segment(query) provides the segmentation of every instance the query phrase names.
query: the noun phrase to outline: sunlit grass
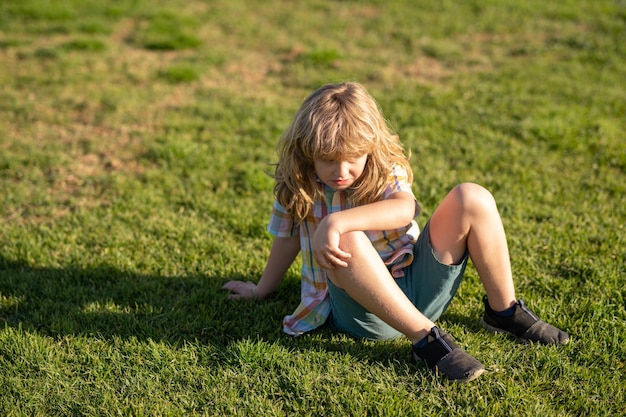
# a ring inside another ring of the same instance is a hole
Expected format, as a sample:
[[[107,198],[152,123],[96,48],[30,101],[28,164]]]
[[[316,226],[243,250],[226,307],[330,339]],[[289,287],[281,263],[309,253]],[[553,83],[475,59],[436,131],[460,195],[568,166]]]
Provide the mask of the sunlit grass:
[[[514,2],[314,1],[296,4],[285,1],[122,1],[118,2],[25,0],[0,4],[0,415],[620,415],[625,401],[626,326],[625,295],[626,100],[624,6],[612,1]],[[271,205],[273,147],[302,99],[321,83],[357,79],[371,91],[412,156],[416,192],[425,212],[417,221],[422,225],[448,190],[460,181],[477,181],[494,192],[507,229],[518,293],[545,319],[572,333],[572,344],[561,349],[518,345],[503,337],[488,334],[479,328],[482,290],[472,269],[441,325],[489,368],[486,376],[461,387],[442,382],[411,362],[406,340],[378,343],[353,340],[327,328],[295,340],[281,333],[281,320],[299,301],[298,264],[291,268],[279,292],[263,302],[230,303],[219,288],[227,279],[258,280],[271,243],[265,228]]]

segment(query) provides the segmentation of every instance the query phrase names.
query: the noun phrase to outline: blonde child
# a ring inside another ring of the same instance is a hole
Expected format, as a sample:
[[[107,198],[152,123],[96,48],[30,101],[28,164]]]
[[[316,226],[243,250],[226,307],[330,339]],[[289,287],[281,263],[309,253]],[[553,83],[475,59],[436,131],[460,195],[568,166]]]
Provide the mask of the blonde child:
[[[327,321],[335,327],[356,337],[378,340],[405,336],[412,342],[414,358],[425,362],[428,368],[453,381],[470,381],[484,372],[483,365],[456,345],[451,336],[433,323],[447,309],[458,287],[470,256],[486,292],[484,299],[485,313],[480,323],[490,331],[509,333],[522,340],[550,344],[566,344],[569,340],[568,334],[538,319],[515,294],[505,232],[493,197],[485,188],[471,183],[459,184],[444,198],[420,233],[414,218],[419,214],[420,208],[411,190],[412,174],[410,165],[397,136],[389,128],[373,98],[359,83],[343,83],[323,86],[307,97],[279,142],[279,159],[275,169],[275,201],[268,229],[274,239],[264,272],[258,282],[229,281],[222,287],[230,292],[230,298],[263,298],[277,289],[285,273],[298,254],[302,254],[301,302],[293,314],[285,317],[282,328],[290,335],[299,335],[317,328]]]

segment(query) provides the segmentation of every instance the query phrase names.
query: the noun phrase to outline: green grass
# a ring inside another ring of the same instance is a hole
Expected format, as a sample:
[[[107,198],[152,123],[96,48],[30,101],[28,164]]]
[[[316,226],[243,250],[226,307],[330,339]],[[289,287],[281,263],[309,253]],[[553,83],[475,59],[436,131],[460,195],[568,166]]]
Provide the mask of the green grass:
[[[622,1],[319,1],[130,1],[27,0],[0,4],[0,415],[68,415],[516,415],[541,416],[622,415],[626,397],[626,249],[626,4]],[[280,322],[299,303],[298,265],[293,266],[278,293],[263,302],[229,302],[219,288],[228,279],[258,280],[271,242],[265,230],[272,199],[271,163],[275,160],[274,145],[303,98],[321,83],[356,79],[371,91],[412,155],[416,193],[425,210],[418,223],[423,224],[447,191],[459,181],[477,181],[493,191],[505,221],[518,292],[542,317],[572,333],[572,344],[562,348],[519,345],[479,329],[481,287],[471,268],[456,299],[440,323],[489,368],[487,375],[467,385],[444,384],[410,361],[407,340],[379,343],[354,340],[326,328],[296,339],[282,334]]]

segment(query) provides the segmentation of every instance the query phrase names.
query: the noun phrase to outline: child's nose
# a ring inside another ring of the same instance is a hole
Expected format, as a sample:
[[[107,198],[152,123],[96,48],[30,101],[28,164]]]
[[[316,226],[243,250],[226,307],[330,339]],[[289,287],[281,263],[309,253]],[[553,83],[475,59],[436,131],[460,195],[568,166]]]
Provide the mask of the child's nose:
[[[344,161],[338,163],[338,172],[340,177],[343,177],[348,175],[349,171],[349,164],[346,162],[342,162]]]

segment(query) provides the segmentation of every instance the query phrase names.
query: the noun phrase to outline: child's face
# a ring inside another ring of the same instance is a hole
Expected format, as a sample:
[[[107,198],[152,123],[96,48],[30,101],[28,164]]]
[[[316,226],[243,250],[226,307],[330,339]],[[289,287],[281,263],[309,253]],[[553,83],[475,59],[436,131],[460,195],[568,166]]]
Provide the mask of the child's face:
[[[367,160],[368,156],[367,154],[348,161],[320,160],[315,160],[314,165],[315,171],[319,179],[328,186],[337,191],[342,191],[351,187],[359,178],[363,173]]]

